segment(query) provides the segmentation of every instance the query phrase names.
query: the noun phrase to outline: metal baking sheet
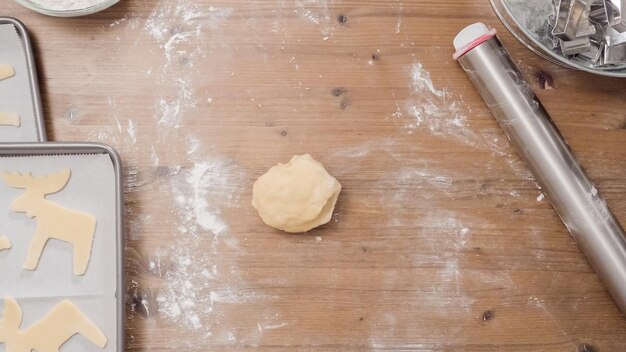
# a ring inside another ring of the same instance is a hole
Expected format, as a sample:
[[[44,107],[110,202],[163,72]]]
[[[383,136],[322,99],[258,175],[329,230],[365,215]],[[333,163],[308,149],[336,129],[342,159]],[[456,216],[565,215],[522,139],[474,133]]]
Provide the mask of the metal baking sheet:
[[[11,187],[0,178],[0,234],[8,237],[13,247],[0,252],[0,298],[7,295],[15,298],[22,307],[24,314],[23,328],[42,318],[52,308],[64,299],[69,299],[104,332],[108,340],[105,348],[101,349],[82,337],[74,336],[63,346],[62,351],[123,351],[124,335],[123,238],[122,231],[121,166],[118,154],[108,146],[92,143],[19,143],[3,144],[0,148],[1,172],[31,173],[35,177],[51,174],[69,167],[72,172],[67,185],[59,192],[46,196],[47,199],[67,208],[93,214],[97,221],[91,257],[85,276],[75,276],[72,271],[72,245],[51,238],[43,251],[38,268],[34,271],[27,271],[22,268],[30,241],[33,236],[37,218],[30,218],[24,213],[10,212],[10,205],[24,190]],[[4,345],[0,343],[0,351],[4,351]],[[0,306],[4,307],[4,301],[0,299]]]
[[[13,66],[16,72],[15,76],[0,82],[0,111],[19,113],[21,120],[20,127],[6,126],[0,126],[0,142],[46,142],[45,125],[35,62],[31,44],[26,27],[17,19],[6,17],[0,17],[0,64],[7,64]]]

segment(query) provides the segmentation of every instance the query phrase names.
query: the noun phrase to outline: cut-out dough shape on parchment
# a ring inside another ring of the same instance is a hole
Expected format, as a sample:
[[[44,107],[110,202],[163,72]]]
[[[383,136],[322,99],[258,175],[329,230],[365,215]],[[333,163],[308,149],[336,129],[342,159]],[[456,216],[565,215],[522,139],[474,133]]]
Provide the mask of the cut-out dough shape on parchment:
[[[1,173],[0,175],[9,186],[27,190],[24,194],[17,197],[11,204],[11,210],[15,212],[25,212],[29,218],[36,218],[36,224],[35,233],[30,243],[26,261],[23,267],[28,270],[35,270],[47,241],[51,238],[57,239],[72,244],[73,248],[73,271],[75,275],[83,275],[86,271],[91,255],[92,244],[96,226],[96,218],[91,214],[65,208],[60,205],[46,199],[46,195],[61,191],[70,179],[71,169],[65,169],[60,172],[40,177],[34,177],[29,174],[25,175],[18,173]]]
[[[0,81],[13,77],[15,75],[15,71],[13,67],[9,65],[4,64],[0,64]]]
[[[30,352],[34,350],[41,352],[58,352],[62,345],[75,335],[80,334],[96,346],[103,348],[107,345],[107,338],[99,328],[90,320],[69,300],[64,300],[53,308],[44,318],[34,323],[24,330],[20,330],[22,319],[22,313],[21,308],[16,300],[10,297],[4,297],[4,311],[3,316],[0,320],[0,344],[4,343],[6,347],[6,352]]]
[[[16,113],[12,113],[0,112],[0,125],[11,126],[16,127],[20,127],[21,123],[20,115]]]
[[[0,251],[11,248],[11,244],[9,240],[6,236],[0,236]]]
[[[3,125],[19,127],[21,123],[19,115],[15,113],[0,112],[0,125]],[[0,64],[0,81],[13,77],[15,75],[15,71],[13,67],[9,65]]]

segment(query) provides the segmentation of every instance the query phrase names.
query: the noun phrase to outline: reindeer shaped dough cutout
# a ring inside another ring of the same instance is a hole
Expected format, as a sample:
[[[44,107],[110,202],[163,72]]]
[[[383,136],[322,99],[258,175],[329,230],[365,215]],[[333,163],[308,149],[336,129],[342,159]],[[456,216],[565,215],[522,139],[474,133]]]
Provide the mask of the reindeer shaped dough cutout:
[[[64,300],[52,309],[45,317],[24,330],[20,330],[22,319],[22,311],[16,300],[10,297],[4,297],[4,314],[0,322],[0,344],[4,343],[6,347],[6,352],[30,352],[34,350],[41,352],[59,352],[60,347],[74,335],[79,334],[83,336],[91,342],[101,348],[106,346],[107,340],[102,331],[91,321],[69,300]]]
[[[11,244],[7,237],[5,236],[1,236],[0,239],[0,251],[11,248]]]
[[[35,233],[30,243],[26,261],[23,267],[28,270],[36,270],[40,257],[48,240],[52,238],[70,243],[73,247],[73,270],[75,275],[84,275],[89,262],[96,225],[96,218],[90,214],[65,208],[46,199],[46,195],[58,192],[63,189],[69,180],[71,173],[70,169],[65,169],[61,172],[41,177],[35,177],[18,173],[4,173],[0,175],[10,187],[25,189],[26,193],[17,197],[11,204],[11,210],[17,212],[25,212],[29,218],[37,218]]]
[[[19,115],[14,113],[10,113],[0,112],[0,125],[7,125],[12,126],[19,127],[21,123]],[[15,75],[15,71],[13,67],[8,65],[0,64],[0,81],[13,77]]]
[[[16,113],[10,113],[0,112],[0,125],[11,126],[16,127],[20,127],[21,123],[21,121],[20,116]]]
[[[13,77],[15,75],[15,71],[13,67],[9,65],[4,64],[0,64],[0,81]]]

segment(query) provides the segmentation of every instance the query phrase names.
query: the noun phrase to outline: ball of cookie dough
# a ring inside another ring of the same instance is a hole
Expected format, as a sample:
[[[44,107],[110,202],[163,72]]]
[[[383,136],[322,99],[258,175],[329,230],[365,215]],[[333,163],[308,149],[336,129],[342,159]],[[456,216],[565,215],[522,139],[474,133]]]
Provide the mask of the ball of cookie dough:
[[[335,205],[341,189],[341,185],[334,177],[329,174],[322,164],[313,159],[309,154],[294,156],[289,163],[276,165],[258,179],[253,186],[253,192],[252,205],[256,208],[264,223],[277,229],[292,233],[305,232],[329,222],[332,216]]]

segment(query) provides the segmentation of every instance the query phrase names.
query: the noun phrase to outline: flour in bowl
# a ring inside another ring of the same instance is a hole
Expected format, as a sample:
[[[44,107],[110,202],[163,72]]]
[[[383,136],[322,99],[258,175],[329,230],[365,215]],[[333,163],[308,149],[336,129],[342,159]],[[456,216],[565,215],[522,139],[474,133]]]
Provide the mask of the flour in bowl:
[[[69,11],[80,10],[88,8],[102,3],[109,0],[31,0],[31,2],[44,8],[49,10],[58,11]]]

